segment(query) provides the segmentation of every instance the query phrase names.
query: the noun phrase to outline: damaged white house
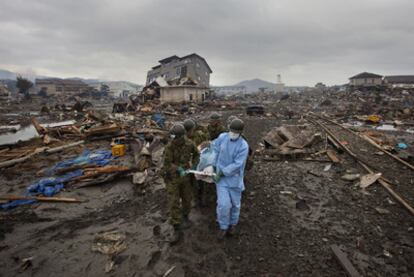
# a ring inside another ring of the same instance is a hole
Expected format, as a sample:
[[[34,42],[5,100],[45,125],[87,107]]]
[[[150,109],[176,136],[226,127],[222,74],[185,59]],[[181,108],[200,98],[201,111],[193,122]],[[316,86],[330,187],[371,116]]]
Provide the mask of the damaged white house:
[[[154,83],[159,86],[159,98],[161,102],[203,102],[209,94],[209,82],[212,71],[204,58],[196,54],[191,54],[180,58],[176,55],[160,60],[158,65],[153,67],[147,74],[146,86],[149,87]]]

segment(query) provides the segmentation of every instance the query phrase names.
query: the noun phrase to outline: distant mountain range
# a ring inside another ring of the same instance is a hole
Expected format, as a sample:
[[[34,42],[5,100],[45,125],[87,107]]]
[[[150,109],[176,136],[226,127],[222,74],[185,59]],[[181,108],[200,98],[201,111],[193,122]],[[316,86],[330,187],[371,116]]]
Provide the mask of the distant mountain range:
[[[142,89],[143,86],[141,85],[126,81],[108,81],[96,79],[85,79],[77,77],[67,78],[66,79],[80,80],[89,85],[93,87],[98,88],[103,84],[107,84],[110,88],[111,91],[115,92],[115,94],[120,94],[123,90],[127,90],[134,91]],[[15,80],[19,74],[11,71],[0,69],[0,80]],[[59,78],[57,77],[45,76],[39,75],[35,75],[28,78],[34,81],[35,78],[45,79],[43,78]]]
[[[9,71],[0,69],[0,79],[16,79],[17,75],[16,73]]]
[[[118,94],[124,90],[128,90],[132,91],[141,90],[143,86],[141,85],[126,81],[108,81],[96,79],[85,79],[77,77],[67,78],[68,79],[73,79],[80,80],[86,83],[95,88],[99,88],[101,84],[107,84],[114,93]],[[276,83],[270,82],[256,78],[254,79],[241,81],[233,86],[245,86],[247,92],[255,92],[259,91],[259,88],[267,88],[267,90],[275,90]],[[0,69],[0,79],[8,79],[15,80],[18,74],[14,72],[9,71]],[[36,75],[32,77],[32,81],[36,78],[54,78],[56,77],[51,77]],[[288,87],[291,89],[300,89],[305,87]],[[215,87],[212,84],[211,87]]]

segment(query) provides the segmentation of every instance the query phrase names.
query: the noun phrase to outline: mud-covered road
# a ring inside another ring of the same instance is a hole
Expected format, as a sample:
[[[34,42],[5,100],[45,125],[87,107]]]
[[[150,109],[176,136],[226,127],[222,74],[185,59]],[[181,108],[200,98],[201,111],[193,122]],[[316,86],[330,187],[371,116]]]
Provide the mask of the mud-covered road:
[[[343,153],[344,164],[324,172],[325,163],[301,161],[256,161],[255,166],[246,176],[246,190],[243,196],[239,236],[230,238],[222,242],[216,241],[216,233],[214,188],[210,188],[210,204],[203,209],[195,208],[191,215],[193,226],[184,232],[184,239],[176,245],[170,245],[169,240],[171,229],[167,221],[166,198],[163,182],[160,178],[150,185],[143,193],[137,191],[127,178],[100,186],[64,192],[59,196],[77,196],[89,201],[77,204],[44,203],[21,207],[12,211],[0,213],[0,276],[162,276],[168,271],[170,276],[347,276],[332,254],[329,245],[336,244],[340,246],[360,273],[364,276],[414,276],[414,223],[411,216],[393,200],[380,186],[372,185],[365,195],[351,183],[339,179],[345,171],[364,172]],[[252,146],[256,146],[266,131],[285,122],[271,118],[246,117],[246,136]],[[122,239],[103,243],[96,238],[105,233],[119,234]],[[106,245],[120,249],[111,254],[104,254],[95,249]],[[13,192],[3,175],[1,192]]]

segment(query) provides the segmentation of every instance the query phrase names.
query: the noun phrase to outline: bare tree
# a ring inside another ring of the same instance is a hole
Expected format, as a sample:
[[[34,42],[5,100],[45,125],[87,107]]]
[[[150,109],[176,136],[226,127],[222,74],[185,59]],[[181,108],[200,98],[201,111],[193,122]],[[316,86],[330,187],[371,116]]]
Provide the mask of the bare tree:
[[[20,74],[16,79],[16,87],[18,88],[18,92],[22,94],[27,98],[29,97],[29,90],[32,86],[33,88],[33,84],[30,80],[23,78]]]

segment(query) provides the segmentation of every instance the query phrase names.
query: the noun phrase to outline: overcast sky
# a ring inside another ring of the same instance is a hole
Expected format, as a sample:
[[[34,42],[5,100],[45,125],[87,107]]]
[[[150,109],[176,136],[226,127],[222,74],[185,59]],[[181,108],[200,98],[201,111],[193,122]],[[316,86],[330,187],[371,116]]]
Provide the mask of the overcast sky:
[[[246,79],[259,78],[270,81],[276,81],[276,75],[280,73],[286,85],[312,85],[320,81],[329,84],[344,84],[347,78],[360,72],[365,71],[388,75],[395,74],[414,74],[414,0],[271,0],[267,1],[251,0],[215,0],[211,1],[183,0],[112,0],[0,0],[0,68],[24,73],[33,71],[37,74],[64,77],[101,78],[111,80],[125,80],[143,84],[148,69],[157,64],[158,60],[175,54],[180,56],[195,52],[206,59],[213,71],[210,82],[214,85],[230,85]]]

